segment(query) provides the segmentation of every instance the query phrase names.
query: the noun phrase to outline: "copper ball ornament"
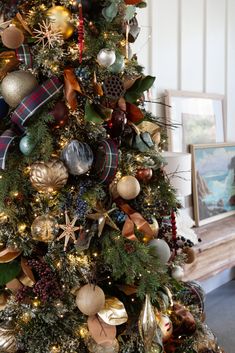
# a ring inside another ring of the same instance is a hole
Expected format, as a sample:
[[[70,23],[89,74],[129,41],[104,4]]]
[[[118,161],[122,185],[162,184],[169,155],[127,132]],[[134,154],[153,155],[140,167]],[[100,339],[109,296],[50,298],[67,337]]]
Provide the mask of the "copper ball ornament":
[[[56,129],[63,127],[67,124],[69,117],[69,110],[65,103],[61,101],[58,101],[55,105],[53,109],[50,113],[50,115],[52,115],[54,119],[54,121],[50,123],[51,126]]]
[[[32,237],[34,240],[46,243],[52,242],[57,234],[58,234],[59,226],[58,228],[58,223],[54,217],[50,215],[43,215],[37,217],[32,224],[31,229],[31,233]]]
[[[74,26],[71,24],[72,16],[71,12],[66,8],[63,6],[53,6],[48,10],[46,14],[53,28],[57,31],[61,32],[63,36],[64,39],[67,39],[72,36],[72,35],[74,31]]]
[[[34,188],[38,191],[44,193],[49,193],[57,191],[64,187],[67,182],[68,178],[68,172],[63,162],[55,158],[54,158],[46,162],[41,161],[34,163],[31,167],[30,180]]]
[[[4,46],[10,49],[16,49],[20,47],[23,44],[24,40],[24,36],[23,32],[14,25],[10,25],[8,28],[4,29],[1,35],[2,42]]]
[[[120,196],[124,199],[127,200],[131,200],[135,198],[139,195],[141,189],[140,186],[139,182],[135,177],[131,176],[124,176],[118,181],[117,186],[117,191]]]
[[[6,77],[2,80],[1,87],[1,92],[4,99],[9,105],[10,107],[14,108],[28,95],[37,87],[38,83],[35,77],[32,73],[26,71],[22,71],[20,70],[18,71],[14,71],[10,73],[8,73]]]
[[[153,177],[153,172],[151,168],[141,168],[137,170],[136,177],[139,181],[148,182],[150,179],[151,181],[152,175]]]
[[[105,295],[103,291],[99,286],[91,284],[87,284],[80,288],[77,294],[76,301],[76,303],[80,311],[84,314],[90,316],[96,315],[103,308],[105,304]]]

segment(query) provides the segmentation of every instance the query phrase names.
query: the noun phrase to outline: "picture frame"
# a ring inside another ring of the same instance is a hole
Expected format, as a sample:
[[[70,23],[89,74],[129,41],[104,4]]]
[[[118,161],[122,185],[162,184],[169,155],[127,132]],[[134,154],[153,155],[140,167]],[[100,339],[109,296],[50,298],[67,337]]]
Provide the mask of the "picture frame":
[[[192,169],[193,191],[193,199],[195,222],[196,226],[200,226],[229,216],[235,213],[235,143],[220,143],[222,144],[194,145],[189,146],[192,154]]]
[[[189,152],[189,144],[199,144],[222,143],[226,142],[226,123],[224,111],[224,96],[216,94],[209,94],[194,92],[171,90],[166,90],[165,101],[167,123],[174,126],[168,128],[168,150],[174,152]]]

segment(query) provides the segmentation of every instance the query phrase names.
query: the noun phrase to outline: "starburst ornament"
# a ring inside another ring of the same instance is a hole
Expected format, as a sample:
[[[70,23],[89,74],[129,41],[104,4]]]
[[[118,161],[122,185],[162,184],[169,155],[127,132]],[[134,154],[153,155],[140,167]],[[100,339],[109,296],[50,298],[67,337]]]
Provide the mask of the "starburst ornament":
[[[75,232],[81,229],[79,228],[81,227],[76,227],[75,224],[78,218],[79,217],[75,217],[71,222],[68,215],[66,210],[65,215],[65,223],[67,224],[59,225],[59,228],[63,230],[63,232],[57,239],[57,241],[62,240],[60,239],[65,238],[64,249],[65,252],[69,241],[71,237],[73,241],[76,242]]]
[[[92,214],[87,215],[87,218],[93,220],[98,221],[98,237],[100,237],[102,235],[105,224],[109,225],[112,228],[116,230],[120,230],[119,229],[109,215],[109,214],[113,212],[116,208],[106,211],[102,206],[99,206],[96,208],[93,209],[97,212]]]
[[[35,29],[34,32],[34,38],[36,39],[36,43],[38,44],[42,44],[42,45],[44,49],[47,45],[50,48],[54,46],[52,45],[59,42],[57,41],[62,41],[63,39],[63,37],[62,32],[57,29],[54,28],[50,22],[46,21],[43,20],[42,23],[39,23],[39,29]]]

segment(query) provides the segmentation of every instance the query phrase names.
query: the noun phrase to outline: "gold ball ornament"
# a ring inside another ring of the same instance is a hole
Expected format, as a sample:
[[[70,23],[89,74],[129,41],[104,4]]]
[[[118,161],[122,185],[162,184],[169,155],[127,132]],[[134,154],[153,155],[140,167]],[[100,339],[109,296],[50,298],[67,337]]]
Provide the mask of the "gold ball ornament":
[[[124,176],[118,181],[117,186],[117,191],[120,196],[124,199],[127,200],[131,200],[135,198],[139,195],[140,191],[140,186],[139,182],[135,177],[131,176]]]
[[[7,74],[7,76],[2,80],[1,87],[1,93],[5,101],[7,102],[10,107],[14,108],[28,95],[37,87],[38,83],[35,77],[32,73],[25,71],[14,71],[12,72]]]
[[[56,31],[60,31],[62,34],[64,39],[67,39],[73,35],[74,29],[73,25],[71,24],[72,16],[71,12],[66,8],[63,6],[52,6],[47,12],[47,16],[52,26]]]
[[[45,215],[41,216],[38,216],[34,221],[32,224],[31,229],[32,238],[35,240],[40,241],[46,243],[52,242],[58,233],[59,227],[58,229],[58,224],[55,218],[49,215]]]
[[[80,311],[84,314],[90,316],[97,314],[104,307],[105,303],[105,296],[103,290],[98,286],[96,286],[91,284],[87,284],[80,288],[77,294],[76,301],[76,303]]]
[[[68,178],[68,172],[63,162],[58,159],[54,158],[47,162],[41,161],[34,163],[31,167],[30,180],[34,188],[38,191],[44,193],[51,193],[59,190],[64,187],[67,182]]]
[[[20,47],[23,44],[24,40],[24,35],[22,31],[15,26],[14,25],[10,25],[9,27],[4,30],[1,34],[1,36],[2,42],[4,46],[10,49],[16,49]]]
[[[8,320],[3,322],[0,326],[0,352],[9,353],[13,353],[17,352],[16,340],[15,336],[16,332],[16,330],[14,322],[10,319]]]

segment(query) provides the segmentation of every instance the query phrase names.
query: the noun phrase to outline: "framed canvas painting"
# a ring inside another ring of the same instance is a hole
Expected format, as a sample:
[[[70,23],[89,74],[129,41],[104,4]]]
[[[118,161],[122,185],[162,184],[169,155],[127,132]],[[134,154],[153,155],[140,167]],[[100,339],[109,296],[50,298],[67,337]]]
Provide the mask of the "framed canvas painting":
[[[193,189],[193,199],[195,219],[196,226],[200,226],[225,217],[235,214],[235,143],[233,144],[222,144],[200,145],[191,145],[190,147],[192,155]]]
[[[166,93],[166,97],[165,101],[166,105],[166,116],[167,122],[175,127],[168,129],[168,150],[176,152],[189,152],[189,144],[207,144],[221,142],[226,142],[225,129],[226,121],[225,123],[223,104],[224,96],[220,95],[197,93],[181,91],[174,91],[168,90]]]

